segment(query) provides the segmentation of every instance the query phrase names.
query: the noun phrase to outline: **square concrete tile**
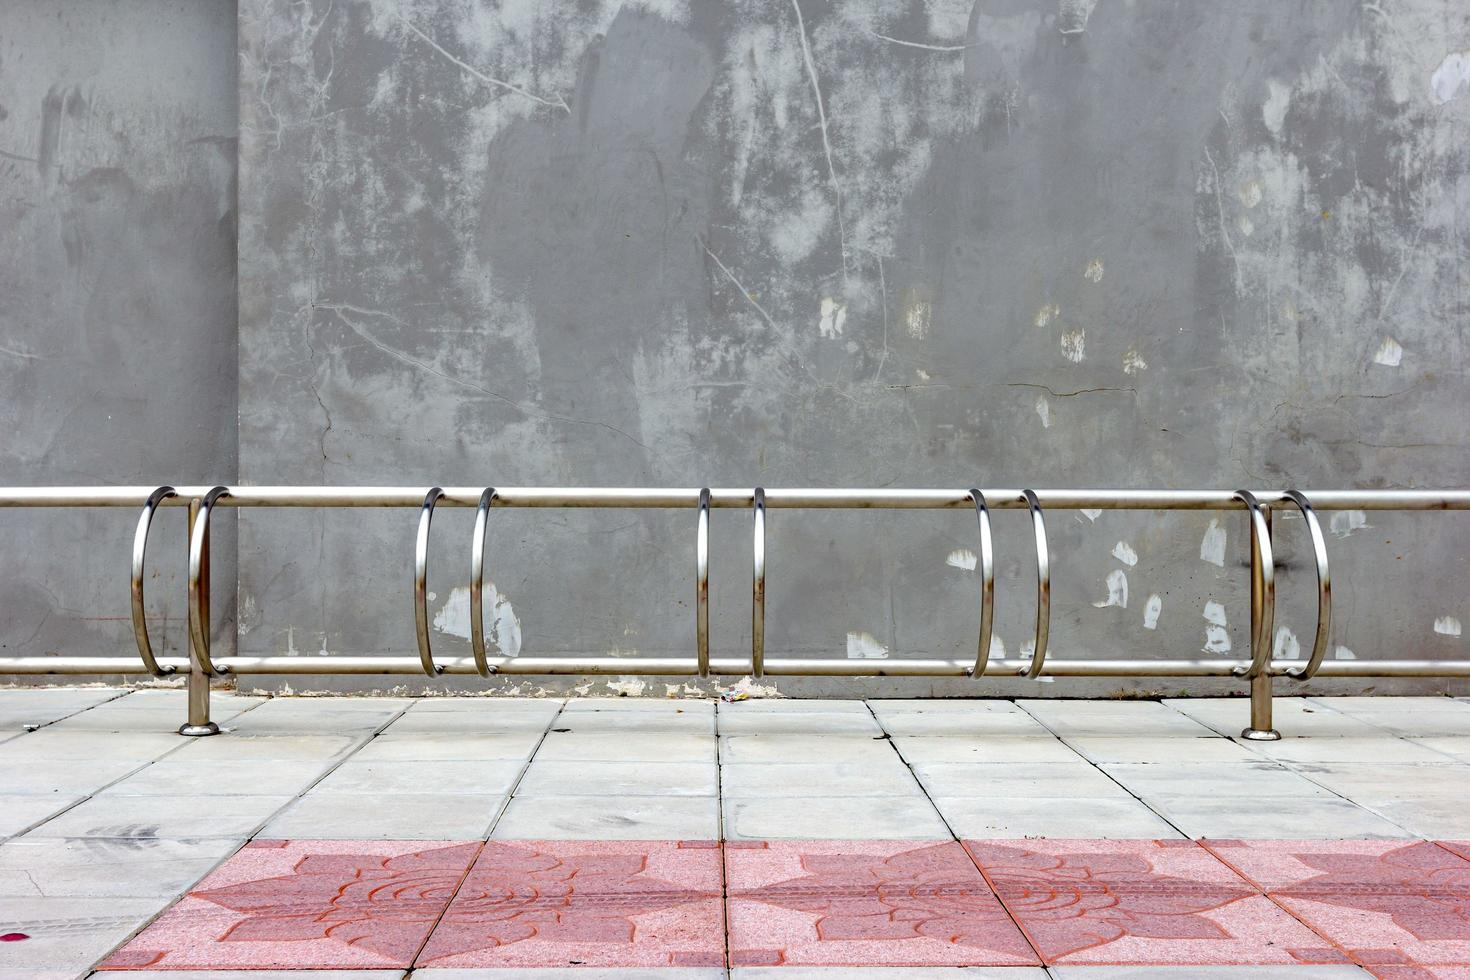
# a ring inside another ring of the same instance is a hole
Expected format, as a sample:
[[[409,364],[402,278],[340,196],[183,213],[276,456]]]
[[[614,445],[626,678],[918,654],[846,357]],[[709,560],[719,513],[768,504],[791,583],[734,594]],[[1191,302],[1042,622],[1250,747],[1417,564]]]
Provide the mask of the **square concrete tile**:
[[[240,846],[244,840],[219,839],[189,840],[84,838],[75,840],[21,838],[0,845],[0,897],[148,897],[171,898],[181,894]]]
[[[502,714],[484,712],[460,713],[448,711],[425,711],[411,710],[395,720],[383,731],[384,735],[426,734],[447,735],[480,735],[539,734],[545,731],[556,716],[542,712],[514,712]]]
[[[1257,758],[1249,748],[1221,736],[1203,737],[1093,736],[1073,736],[1065,740],[1069,746],[1093,763],[1141,763],[1162,764],[1195,763],[1249,762]],[[1292,740],[1292,744],[1297,744],[1302,740]],[[1283,743],[1255,743],[1277,745]]]
[[[1166,794],[1177,796],[1193,795],[1200,798],[1233,797],[1331,797],[1330,792],[1298,773],[1268,760],[1256,759],[1238,763],[1181,763],[1170,765],[1147,763],[1106,763],[1101,768],[1129,790],[1148,801],[1153,795]]]
[[[1401,799],[1408,800],[1449,797],[1464,799],[1470,796],[1470,764],[1446,761],[1432,765],[1356,763],[1301,763],[1296,766],[1301,772],[1333,792],[1353,800],[1373,804]]]
[[[1317,931],[1365,964],[1470,964],[1470,861],[1429,842],[1369,841],[1211,841],[1209,848]]]
[[[58,720],[91,707],[119,697],[121,692],[115,689],[28,689],[0,690],[0,732],[17,732],[48,725]]]
[[[525,698],[490,696],[436,696],[417,699],[410,709],[410,713],[417,714],[440,712],[488,717],[505,717],[510,715],[553,717],[560,711],[566,699],[562,698]]]
[[[0,837],[18,834],[80,802],[85,796],[78,794],[50,793],[27,795],[0,795]]]
[[[122,838],[248,838],[278,810],[290,801],[290,796],[256,796],[161,795],[157,796],[100,796],[89,799],[29,832],[28,838],[87,837]]]
[[[1209,729],[1165,704],[1152,701],[1127,701],[1119,700],[1097,701],[1050,699],[1018,700],[1018,705],[1059,736],[1114,735],[1137,736],[1208,736]]]
[[[331,767],[331,761],[254,760],[238,762],[214,760],[206,767],[189,760],[168,756],[143,768],[103,790],[102,796],[233,796],[245,788],[256,794],[292,796],[302,792]]]
[[[1470,712],[1470,703],[1445,696],[1410,696],[1368,695],[1364,696],[1315,696],[1308,699],[1312,702],[1349,715],[1368,717],[1382,715],[1404,716],[1417,713],[1442,711],[1459,712]]]
[[[344,735],[369,736],[394,719],[393,711],[346,711],[338,709],[323,709],[313,713],[300,709],[271,713],[267,711],[277,702],[271,702],[221,724],[222,731],[230,736],[247,735]]]
[[[72,715],[47,727],[55,731],[138,732],[175,733],[188,718],[186,698],[180,693],[176,704],[167,705],[159,704],[142,707],[128,707],[115,701]],[[220,705],[212,705],[211,719],[222,726],[249,708]]]
[[[883,732],[871,714],[852,711],[798,711],[777,712],[751,707],[752,702],[723,705],[718,718],[720,735],[788,734],[881,736]]]
[[[717,704],[713,699],[633,697],[580,697],[567,699],[563,710],[567,713],[614,711],[648,714],[710,716],[716,712]]]
[[[721,792],[725,797],[735,799],[812,796],[834,797],[849,796],[922,797],[923,792],[910,771],[897,754],[890,751],[888,759],[881,762],[814,764],[731,763],[721,766]]]
[[[638,796],[713,796],[717,795],[718,771],[715,763],[635,762],[580,762],[543,760],[538,757],[532,761],[516,791],[516,797],[566,797],[599,796],[611,798]]]
[[[1047,837],[1060,838],[1103,837],[1121,839],[1159,839],[1180,837],[1178,831],[1146,806],[1134,800],[1117,798],[987,798],[971,797],[949,798],[935,797],[934,802],[954,832],[964,837],[1007,838]]]
[[[126,709],[187,708],[187,691],[184,678],[180,677],[176,685],[168,688],[153,688],[134,690],[121,697],[107,703],[109,709]],[[211,695],[211,709],[235,713],[251,709],[268,701],[268,697],[236,694],[232,692],[215,690]]]
[[[1455,760],[1419,742],[1385,734],[1378,736],[1346,736],[1327,738],[1286,738],[1273,742],[1245,742],[1250,750],[1275,760],[1296,763],[1387,764],[1445,764]]]
[[[1406,711],[1402,714],[1362,715],[1357,716],[1380,726],[1389,733],[1407,737],[1470,737],[1470,710],[1450,712],[1446,711],[1422,712]]]
[[[603,710],[564,711],[551,726],[551,732],[679,734],[714,735],[716,728],[714,711],[691,709],[690,704],[698,705],[702,702],[670,702],[685,706],[671,711]]]
[[[226,733],[215,736],[184,739],[185,744],[169,757],[174,760],[198,763],[221,761],[237,762],[282,760],[289,761],[332,760],[345,755],[366,742],[369,733],[354,735],[311,734],[301,735],[247,735],[235,733]]]
[[[134,759],[148,761],[183,747],[186,740],[177,734],[154,733],[101,733],[86,731],[59,731],[48,728],[32,733],[20,735],[0,744],[0,766],[8,768],[24,764],[49,763],[60,761],[110,761]]]
[[[755,713],[796,714],[821,714],[844,713],[859,715],[870,715],[869,702],[858,699],[812,698],[759,698],[736,702],[715,702],[716,711],[721,714],[739,715]],[[882,704],[882,701],[875,701],[871,704]]]
[[[746,799],[727,798],[723,800],[725,837],[730,840],[811,839],[942,839],[949,836],[949,831],[931,804],[921,795],[893,798],[875,796],[859,797],[793,797]]]
[[[87,795],[148,765],[148,760],[130,759],[84,761],[78,760],[60,760],[47,763],[39,762],[9,766],[3,781],[3,789],[6,794],[29,795]]]
[[[1465,799],[1452,796],[1428,796],[1416,799],[1400,799],[1384,801],[1370,801],[1363,804],[1388,821],[1403,828],[1405,835],[1437,839],[1470,837],[1470,808],[1466,808]]]
[[[481,848],[480,842],[298,841],[258,840],[240,851],[105,963],[112,968],[259,969],[303,968],[307,969],[408,968]]]
[[[296,800],[262,829],[261,836],[282,839],[325,838],[375,840],[423,840],[483,838],[504,806],[506,798],[498,796],[432,793],[383,795],[379,797],[356,793],[334,794],[315,792]]]
[[[1429,737],[1411,739],[1412,743],[1444,755],[1458,761],[1470,762],[1470,736],[1433,736]]]
[[[74,977],[86,974],[89,967],[151,918],[168,900],[161,898],[94,898],[69,896],[54,898],[0,898],[0,922],[7,934],[27,936],[24,940],[0,942],[0,977],[33,980],[55,970]]]
[[[1292,951],[1319,948],[1326,944],[1203,848],[1180,841],[1063,840],[1018,842],[966,840],[964,844],[1047,963],[1198,965],[1294,964],[1301,961]]]
[[[817,840],[756,842],[726,849],[730,959],[733,966],[904,966],[1035,965],[1039,961],[961,846],[952,840],[925,843]]]
[[[915,765],[914,771],[930,797],[1033,798],[1113,798],[1132,800],[1131,795],[1096,767],[1081,761],[1056,763],[940,763]]]
[[[890,739],[868,735],[828,735],[764,734],[721,736],[720,761],[727,764],[754,763],[764,764],[863,763],[884,763],[898,759]]]
[[[995,763],[1014,762],[1043,763],[1080,761],[1082,757],[1068,745],[1049,734],[1038,736],[894,736],[891,742],[909,764],[974,762]]]
[[[1275,796],[1258,799],[1231,795],[1211,796],[1156,794],[1147,798],[1148,805],[1192,838],[1290,839],[1311,834],[1326,839],[1369,838],[1399,838],[1414,835],[1402,825],[1339,798]]]
[[[352,762],[403,761],[514,761],[522,763],[529,760],[543,736],[538,732],[504,733],[495,734],[461,733],[398,732],[395,725],[365,744],[353,756]]]
[[[1356,718],[1338,712],[1305,698],[1278,698],[1273,701],[1273,725],[1287,738],[1314,736],[1371,736],[1385,734],[1383,729]],[[1227,737],[1236,738],[1249,722],[1250,706],[1248,697],[1220,698],[1166,699],[1163,703]]]
[[[500,820],[496,823],[492,837],[497,840],[539,839],[714,840],[720,837],[719,805],[715,797],[642,796],[634,797],[517,797],[509,803]]]
[[[488,842],[416,962],[424,966],[514,969],[544,967],[717,967],[725,958],[720,850],[713,842],[639,841],[495,841]]]
[[[892,735],[985,736],[1049,735],[1047,728],[1012,702],[980,700],[952,701],[934,700],[918,701],[872,701],[873,711],[883,729]]]
[[[629,732],[613,733],[571,732],[549,732],[536,754],[536,761],[715,763],[718,748],[714,736],[705,734],[654,733]]]
[[[380,797],[402,794],[468,794],[486,796],[508,795],[525,766],[519,760],[455,761],[382,761],[353,757],[340,764],[313,788],[312,794],[362,794]]]

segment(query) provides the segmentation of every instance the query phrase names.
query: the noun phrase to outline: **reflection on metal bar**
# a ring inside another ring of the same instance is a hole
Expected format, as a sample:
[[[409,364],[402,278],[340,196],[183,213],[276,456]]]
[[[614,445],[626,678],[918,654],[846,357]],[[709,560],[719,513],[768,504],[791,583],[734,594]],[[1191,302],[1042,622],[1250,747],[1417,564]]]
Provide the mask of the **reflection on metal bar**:
[[[697,672],[700,677],[708,677],[710,656],[709,651],[709,526],[710,490],[700,490],[695,552],[696,562],[696,620]]]
[[[486,488],[482,493],[478,505],[472,540],[470,594],[470,619],[472,652],[479,676],[488,677],[493,672],[487,662],[484,631],[483,604],[484,563],[489,510],[495,502],[496,492],[494,488]]]
[[[1237,675],[1253,679],[1264,674],[1268,670],[1274,642],[1274,616],[1275,594],[1274,557],[1271,545],[1271,531],[1268,515],[1256,496],[1248,490],[1238,490],[1236,494],[1237,499],[1245,503],[1249,513],[1251,550],[1251,660],[1248,666],[1237,667]]]
[[[976,660],[972,672],[975,677],[983,676],[988,666],[993,635],[994,617],[994,562],[991,521],[983,493],[977,489],[970,489],[976,510],[980,539],[979,564],[981,575],[981,588],[980,621]]]
[[[174,667],[161,665],[153,654],[147,628],[144,598],[144,580],[147,539],[153,515],[162,500],[175,495],[174,487],[162,486],[153,490],[144,502],[135,534],[132,554],[131,575],[131,617],[135,640],[140,660],[146,671],[154,676],[163,677],[176,672]]]
[[[1320,523],[1308,498],[1298,491],[1290,490],[1286,494],[1302,513],[1311,539],[1316,563],[1318,590],[1317,625],[1313,650],[1305,666],[1288,669],[1285,675],[1300,680],[1310,679],[1318,672],[1325,656],[1330,638],[1332,611],[1331,579],[1325,539]]]
[[[229,672],[227,667],[217,666],[211,661],[209,644],[210,638],[208,581],[209,541],[209,523],[212,510],[218,500],[227,496],[229,492],[225,486],[217,486],[207,491],[198,501],[198,514],[191,531],[189,542],[188,592],[189,630],[194,665],[207,676],[221,676]]]
[[[765,553],[765,505],[763,488],[756,487],[753,493],[752,627],[751,672],[753,678],[758,679],[764,675],[765,593],[766,558]]]
[[[427,572],[428,550],[433,512],[437,502],[443,495],[442,488],[434,487],[429,489],[423,498],[415,543],[414,591],[416,636],[422,671],[430,677],[436,677],[443,673],[442,669],[436,666],[432,655],[427,604]]]
[[[1044,515],[1037,495],[1032,490],[1022,490],[1022,495],[1029,507],[1033,526],[1037,563],[1037,610],[1035,632],[1035,646],[1030,662],[1020,672],[1033,679],[1042,675],[1048,646],[1050,618],[1050,579],[1049,550]]]

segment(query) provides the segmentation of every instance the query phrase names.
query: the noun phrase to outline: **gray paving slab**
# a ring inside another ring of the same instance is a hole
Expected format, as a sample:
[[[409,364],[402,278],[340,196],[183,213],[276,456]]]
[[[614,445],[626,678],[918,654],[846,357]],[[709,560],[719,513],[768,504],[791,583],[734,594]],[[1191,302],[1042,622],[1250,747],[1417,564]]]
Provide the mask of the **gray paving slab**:
[[[713,763],[717,756],[717,744],[714,735],[698,733],[655,733],[633,732],[607,733],[570,731],[548,733],[536,754],[537,761],[638,762],[697,763]]]
[[[1459,761],[1470,761],[1470,736],[1433,736],[1421,738],[1413,738],[1407,739],[1415,744],[1442,754]]]
[[[89,897],[178,897],[245,842],[241,839],[182,840],[149,838],[86,838],[70,840],[20,838],[0,845],[0,896]]]
[[[721,766],[721,792],[728,798],[764,798],[806,796],[840,797],[847,796],[923,796],[923,791],[897,753],[890,752],[887,760],[853,763],[807,764],[732,763]]]
[[[714,796],[564,797],[517,797],[510,802],[494,829],[492,839],[547,839],[714,840],[719,838],[720,828],[718,801]]]
[[[1400,696],[1369,695],[1365,696],[1315,696],[1305,699],[1311,702],[1350,715],[1370,717],[1374,715],[1412,714],[1427,711],[1447,711],[1470,712],[1470,703],[1446,696]]]
[[[721,737],[720,760],[724,763],[794,764],[801,763],[886,763],[897,758],[891,740],[879,736],[865,735],[815,735],[765,734],[761,735],[729,735]]]
[[[552,724],[550,732],[605,733],[651,733],[713,735],[716,730],[716,720],[713,711],[696,711],[660,712],[625,710],[585,710],[581,711],[564,711]]]
[[[564,713],[615,711],[641,714],[711,716],[716,712],[716,701],[705,699],[667,699],[628,697],[591,698],[569,698],[562,709]]]
[[[1232,966],[1220,967],[1198,966],[1054,966],[1049,968],[1053,980],[1279,980],[1368,980],[1370,974],[1356,966],[1344,965],[1274,965],[1270,966]]]
[[[1098,736],[1070,736],[1064,740],[1071,748],[1090,761],[1097,763],[1146,763],[1163,764],[1186,763],[1249,762],[1257,758],[1250,748],[1217,734],[1206,737]],[[1275,745],[1280,743],[1252,743]]]
[[[220,727],[229,734],[244,735],[293,735],[312,734],[361,736],[370,734],[390,722],[394,716],[392,711],[362,711],[324,708],[313,711],[308,710],[265,712],[279,702],[274,701],[222,723]]]
[[[382,799],[391,795],[425,793],[443,794],[508,795],[525,766],[519,760],[431,761],[375,760],[351,757],[325,776],[312,790],[312,794],[363,794]]]
[[[716,706],[718,713],[724,715],[739,715],[759,713],[790,714],[823,714],[846,713],[860,715],[871,715],[868,705],[884,702],[869,702],[859,699],[812,698],[808,699],[782,698],[758,698],[734,702],[718,702]]]
[[[952,839],[949,831],[930,802],[922,796],[889,798],[878,796],[854,797],[808,797],[741,799],[727,797],[723,800],[725,837],[732,840],[769,839]]]
[[[1440,764],[1456,761],[1448,755],[1420,742],[1385,733],[1372,736],[1344,736],[1328,738],[1293,738],[1272,742],[1246,742],[1242,745],[1255,753],[1280,761],[1299,763],[1341,763]]]
[[[1147,797],[1146,803],[1192,838],[1298,839],[1404,838],[1415,835],[1403,826],[1339,798],[1311,796],[1302,797],[1276,796],[1259,799],[1230,794],[1211,797],[1194,795],[1178,796],[1162,794]]]
[[[1363,736],[1383,735],[1383,729],[1357,718],[1338,712],[1305,698],[1276,698],[1273,703],[1273,724],[1284,737]],[[1166,699],[1163,703],[1227,737],[1237,737],[1249,722],[1249,700],[1243,697],[1226,698]]]
[[[1286,796],[1307,797],[1328,797],[1330,792],[1293,770],[1268,760],[1258,760],[1235,763],[1182,763],[1171,765],[1144,763],[1105,763],[1100,767],[1134,794],[1146,798],[1154,794],[1192,795],[1202,799],[1212,799],[1224,796],[1246,796],[1257,798]]]
[[[539,732],[501,733],[489,734],[468,732],[460,733],[402,732],[391,728],[366,743],[353,754],[353,761],[528,761],[540,743],[542,736]]]
[[[788,734],[859,735],[880,736],[884,733],[870,712],[861,714],[849,711],[819,712],[776,712],[760,710],[748,710],[749,701],[728,707],[741,710],[721,711],[718,718],[720,735],[767,734]]]
[[[194,760],[171,755],[148,765],[101,791],[100,796],[235,796],[248,789],[251,794],[293,796],[305,790],[334,764],[329,760],[295,761],[284,760],[214,761],[203,767]]]
[[[1470,808],[1463,796],[1444,795],[1418,798],[1365,802],[1364,805],[1414,836],[1443,840],[1470,840]]]
[[[1053,798],[1044,800],[1017,798],[935,797],[933,802],[959,837],[973,839],[1009,839],[1033,837],[1128,839],[1175,839],[1183,836],[1145,805],[1133,799],[1107,798]]]
[[[461,794],[394,794],[373,798],[358,794],[313,793],[296,800],[262,828],[257,836],[263,839],[358,839],[471,840],[484,838],[494,820],[504,806],[505,797]]]
[[[411,710],[395,720],[383,731],[383,735],[424,734],[452,735],[537,734],[544,732],[555,716],[524,712],[502,714],[482,713],[459,713],[444,711],[419,712]]]
[[[492,716],[503,716],[512,714],[553,716],[560,710],[566,699],[562,698],[525,698],[490,696],[435,696],[417,699],[409,710],[414,714],[440,712],[460,714],[480,714]]]
[[[27,795],[0,795],[0,838],[18,834],[82,801],[86,797],[81,794],[50,793]]]
[[[1012,702],[1002,701],[970,700],[948,701],[872,701],[873,711],[883,729],[891,735],[938,735],[1013,736],[1049,734],[1047,728]]]
[[[186,838],[248,838],[275,812],[290,801],[291,796],[212,796],[190,795],[186,796],[98,796],[85,801],[28,832],[27,837]]]
[[[718,772],[715,763],[635,762],[583,762],[543,760],[538,757],[530,765],[516,790],[517,797],[646,796],[662,797],[679,796],[715,796],[718,791]]]
[[[50,724],[75,713],[118,697],[120,693],[115,689],[34,689],[0,690],[0,733],[23,730]]]
[[[4,922],[6,931],[26,934],[29,939],[0,944],[0,975],[8,971],[13,976],[34,976],[27,971],[64,970],[82,974],[156,914],[168,900],[164,898],[88,898],[76,897],[40,898],[0,898],[0,922]]]
[[[1406,711],[1401,714],[1361,714],[1353,716],[1372,723],[1394,735],[1414,737],[1470,736],[1470,711],[1437,711]]]
[[[1211,733],[1209,729],[1166,704],[1150,701],[1102,701],[1029,699],[1015,702],[1057,735],[1104,735],[1205,736]]]
[[[1131,794],[1097,768],[1085,762],[1063,762],[1059,763],[930,763],[914,765],[914,772],[930,796],[939,797],[1076,798],[1131,798]]]
[[[3,790],[9,794],[51,794],[55,793],[87,795],[150,764],[146,759],[98,759],[87,761],[78,760],[36,761],[9,767],[3,779]]]
[[[1461,763],[1446,759],[1439,764],[1333,763],[1303,763],[1296,766],[1302,774],[1339,795],[1352,800],[1373,803],[1402,799],[1449,797],[1470,800],[1470,763]]]
[[[130,759],[149,760],[160,757],[184,746],[184,738],[175,733],[134,733],[79,731],[57,731],[49,727],[36,732],[25,734],[0,744],[0,766],[8,767],[17,763],[52,762],[62,760],[84,761]]]
[[[1037,736],[894,736],[891,742],[910,764],[960,762],[1077,762],[1083,757],[1072,748],[1048,733]]]
[[[355,735],[307,734],[252,735],[235,732],[226,732],[215,736],[183,739],[184,745],[168,758],[198,764],[222,761],[328,761],[342,757],[367,741],[370,733],[360,733]]]
[[[1038,967],[782,967],[736,968],[730,972],[731,980],[1047,980],[1047,971]]]

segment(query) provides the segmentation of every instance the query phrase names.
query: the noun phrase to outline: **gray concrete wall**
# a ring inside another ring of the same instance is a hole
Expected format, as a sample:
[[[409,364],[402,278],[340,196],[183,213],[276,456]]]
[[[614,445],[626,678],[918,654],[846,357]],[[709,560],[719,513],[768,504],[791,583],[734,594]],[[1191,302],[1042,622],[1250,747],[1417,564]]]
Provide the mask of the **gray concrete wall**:
[[[242,4],[241,463],[244,480],[345,483],[781,485],[1425,486],[1466,484],[1465,322],[1470,251],[1470,9],[1455,1],[1198,3],[1008,0],[579,4],[247,0]],[[966,655],[976,629],[972,515],[773,514],[768,641],[774,655]],[[666,655],[692,651],[691,513],[496,513],[492,565],[502,651]],[[1240,517],[1054,513],[1056,656],[1188,655],[1246,647],[1245,528]],[[413,650],[408,586],[414,514],[242,516],[242,647],[253,652],[399,653]],[[1338,514],[1330,536],[1338,576],[1340,656],[1465,656],[1464,639],[1435,631],[1436,618],[1467,619],[1465,519]],[[748,517],[716,513],[716,653],[739,654],[748,644]],[[441,518],[434,588],[440,649],[464,654],[468,514]],[[1000,518],[1000,639],[1011,656],[1025,647],[1032,613],[1025,518]],[[1311,566],[1299,523],[1284,525],[1283,647],[1310,641]]]
[[[0,8],[0,480],[7,484],[132,484],[233,479],[236,463],[235,193],[236,159],[235,5],[217,0],[8,0]],[[122,510],[22,511],[1,512],[0,655],[125,654],[132,649],[129,615],[129,555],[136,513]],[[159,517],[150,549],[149,605],[156,650],[179,655],[184,641],[184,516],[172,509]],[[220,527],[216,635],[227,647],[232,641],[233,532],[228,518]]]

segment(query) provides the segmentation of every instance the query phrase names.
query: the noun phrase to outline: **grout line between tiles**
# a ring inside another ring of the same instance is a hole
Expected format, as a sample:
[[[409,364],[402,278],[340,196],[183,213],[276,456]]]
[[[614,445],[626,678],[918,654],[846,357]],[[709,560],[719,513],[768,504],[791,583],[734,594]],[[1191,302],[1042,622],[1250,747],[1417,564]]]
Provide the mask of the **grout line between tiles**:
[[[515,794],[543,746],[548,734],[555,726],[565,710],[568,700],[563,697],[556,713],[549,719],[536,743],[517,776],[507,791],[504,804],[497,813],[486,830],[483,839],[488,841],[515,797]]]

